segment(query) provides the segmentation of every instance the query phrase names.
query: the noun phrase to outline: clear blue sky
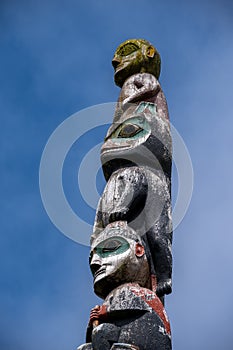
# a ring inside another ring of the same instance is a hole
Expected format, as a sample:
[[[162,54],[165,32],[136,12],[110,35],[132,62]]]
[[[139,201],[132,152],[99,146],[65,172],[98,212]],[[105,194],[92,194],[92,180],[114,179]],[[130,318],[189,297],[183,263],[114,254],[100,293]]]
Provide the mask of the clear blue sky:
[[[12,1],[2,0],[0,6],[0,54],[1,168],[1,202],[0,269],[1,273],[0,308],[0,350],[73,350],[84,341],[89,311],[99,301],[92,291],[92,282],[88,264],[89,249],[68,239],[53,226],[42,205],[38,183],[40,158],[44,147],[50,135],[61,122],[76,111],[99,103],[116,101],[119,91],[113,82],[113,72],[111,61],[115,49],[124,39],[140,37],[151,41],[158,49],[162,57],[162,71],[160,81],[168,101],[171,120],[184,139],[191,155],[195,176],[193,197],[187,215],[174,234],[173,252],[174,256],[173,294],[167,297],[166,306],[172,327],[174,350],[232,349],[233,335],[231,324],[233,311],[232,296],[233,237],[232,228],[233,163],[232,159],[233,139],[232,134],[233,122],[232,118],[233,6],[231,1],[217,0],[176,1],[128,0],[124,1],[94,0],[59,0],[36,1],[30,0]],[[75,148],[67,163],[64,188],[70,201],[76,210],[82,206],[78,195],[74,197],[77,173],[75,151],[78,155],[86,147],[85,143]],[[98,143],[104,136],[104,130],[98,130],[86,143]],[[94,219],[94,211],[83,208],[90,221]],[[99,187],[103,186],[101,174]]]

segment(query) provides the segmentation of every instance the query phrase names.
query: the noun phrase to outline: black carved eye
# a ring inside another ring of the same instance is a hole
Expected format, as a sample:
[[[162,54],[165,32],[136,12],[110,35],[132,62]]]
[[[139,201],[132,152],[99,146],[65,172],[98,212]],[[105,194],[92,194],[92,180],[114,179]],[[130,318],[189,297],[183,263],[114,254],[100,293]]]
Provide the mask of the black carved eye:
[[[117,250],[121,245],[121,242],[119,240],[113,239],[115,240],[109,240],[105,242],[103,248],[102,246],[102,251],[103,253],[110,252]]]
[[[93,253],[99,255],[99,257],[103,258],[107,258],[107,257],[120,254],[124,252],[129,249],[129,243],[122,237],[114,237],[107,239],[100,243],[93,249]]]
[[[126,124],[124,125],[123,125],[118,135],[118,137],[124,138],[128,138],[133,136],[140,132],[142,130],[144,130],[137,125],[133,124]]]
[[[129,43],[125,45],[119,49],[118,54],[121,56],[126,56],[134,52],[135,50],[136,52],[139,48],[138,46],[132,43]]]

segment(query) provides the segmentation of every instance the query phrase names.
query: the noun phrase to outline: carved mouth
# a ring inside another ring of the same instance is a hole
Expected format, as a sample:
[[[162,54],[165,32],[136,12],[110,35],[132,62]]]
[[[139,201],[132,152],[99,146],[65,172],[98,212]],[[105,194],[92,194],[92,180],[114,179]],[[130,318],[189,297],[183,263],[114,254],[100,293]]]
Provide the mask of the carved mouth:
[[[123,63],[118,65],[115,70],[115,74],[122,70],[123,69],[128,65],[130,61],[126,61]]]
[[[130,157],[130,151],[134,148],[132,144],[132,146],[123,146],[119,145],[118,147],[114,145],[116,147],[109,147],[107,150],[106,148],[102,150],[101,151],[101,159],[104,164],[107,161],[114,159],[121,159],[132,160],[128,157]]]
[[[112,148],[110,145],[108,148],[106,146],[105,148],[101,150],[101,155],[105,154],[106,153],[112,152],[116,152],[118,151],[132,148],[132,145],[122,146],[123,141],[121,144],[119,141],[119,144],[113,144]]]
[[[94,279],[96,279],[98,275],[99,276],[101,274],[103,274],[106,270],[105,266],[104,268],[101,268],[96,271],[94,275]]]

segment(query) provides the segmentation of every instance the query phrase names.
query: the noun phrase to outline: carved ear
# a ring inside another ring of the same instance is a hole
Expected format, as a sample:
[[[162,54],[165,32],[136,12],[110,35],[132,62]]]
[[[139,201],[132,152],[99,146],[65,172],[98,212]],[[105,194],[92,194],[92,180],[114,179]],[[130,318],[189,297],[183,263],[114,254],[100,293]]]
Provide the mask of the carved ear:
[[[147,53],[146,53],[148,57],[153,58],[155,54],[155,48],[153,46],[149,46],[147,49]]]
[[[144,247],[139,243],[136,243],[135,250],[135,255],[138,257],[142,257],[144,255],[145,251]]]

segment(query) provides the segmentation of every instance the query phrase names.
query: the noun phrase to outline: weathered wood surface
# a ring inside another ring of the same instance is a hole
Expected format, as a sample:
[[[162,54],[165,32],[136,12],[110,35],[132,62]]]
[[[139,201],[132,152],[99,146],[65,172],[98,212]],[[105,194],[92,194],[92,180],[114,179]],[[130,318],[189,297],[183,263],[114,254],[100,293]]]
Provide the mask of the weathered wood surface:
[[[161,62],[159,52],[148,42],[141,39],[133,39],[122,43],[115,52],[112,63],[115,71],[114,80],[121,89],[111,127],[108,132],[101,150],[102,167],[107,183],[98,205],[91,242],[90,263],[95,293],[104,300],[102,305],[92,309],[87,330],[87,343],[79,347],[78,350],[115,350],[113,349],[171,350],[171,338],[170,325],[163,305],[164,295],[172,292],[172,252],[171,181],[172,145],[170,130],[169,117],[166,99],[158,80]]]

